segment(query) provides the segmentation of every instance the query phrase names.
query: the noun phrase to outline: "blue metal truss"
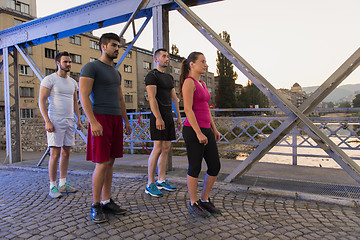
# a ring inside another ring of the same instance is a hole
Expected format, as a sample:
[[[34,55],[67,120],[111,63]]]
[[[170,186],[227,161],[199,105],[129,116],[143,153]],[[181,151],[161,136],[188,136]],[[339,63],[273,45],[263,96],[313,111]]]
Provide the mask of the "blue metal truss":
[[[162,47],[164,30],[162,26],[162,15],[163,5],[167,5],[167,11],[177,10],[245,75],[273,102],[288,116],[286,120],[236,169],[224,181],[230,181],[237,176],[245,173],[278,142],[289,132],[298,125],[326,152],[351,176],[360,184],[360,167],[335,144],[322,132],[316,127],[306,115],[352,72],[360,65],[360,49],[355,52],[333,75],[318,88],[313,95],[298,108],[293,105],[285,98],[262,76],[197,16],[190,10],[188,6],[198,5],[220,1],[218,0],[145,0],[141,1],[129,0],[99,0],[54,14],[44,18],[34,20],[0,32],[0,54],[6,53],[16,45],[31,46],[82,33],[108,26],[128,21],[124,31],[132,20],[139,18],[148,17],[139,33],[134,36],[135,41],[149,20],[150,16],[154,16],[154,46]],[[139,9],[141,4],[145,5]]]
[[[137,0],[99,0],[88,3],[41,18],[30,21],[11,28],[0,31],[0,54],[2,54],[2,49],[6,47],[12,47],[16,44],[24,44],[24,46],[30,46],[37,45],[82,33],[87,32],[121,23],[127,22],[131,17],[134,11],[141,1]],[[169,5],[169,10],[175,10],[177,5],[171,0],[150,0],[147,5],[136,14],[135,19],[146,17],[152,12],[152,8],[158,6]],[[195,5],[199,5],[216,2],[223,0],[193,0],[184,2],[190,6]]]
[[[136,41],[155,12],[160,18],[154,22],[154,27],[162,24],[161,19],[163,5],[167,5],[167,11],[176,10],[177,4],[172,0],[97,0],[45,17],[37,19],[0,31],[0,55],[4,55],[0,70],[4,73],[4,81],[6,129],[7,157],[12,164],[11,136],[10,105],[10,98],[11,96],[9,88],[9,74],[8,55],[16,48],[29,65],[37,77],[41,81],[44,77],[31,59],[22,49],[28,46],[33,46],[53,41],[59,39],[87,32],[101,28],[121,23],[127,22],[120,36],[122,36],[130,24],[133,24],[134,34],[134,38],[125,51],[117,66],[117,69],[124,58]],[[223,0],[185,0],[184,2],[190,6],[195,6],[215,2]],[[136,34],[135,32],[134,19],[147,18]],[[156,35],[162,36],[164,33],[162,28],[158,28]],[[78,132],[84,140],[86,143],[86,139],[82,132]],[[159,45],[156,41],[153,46]]]
[[[180,0],[175,0],[179,6],[178,11],[205,37],[241,71],[246,76],[273,102],[285,113],[288,117],[258,148],[250,154],[248,158],[237,167],[224,181],[230,181],[236,177],[245,173],[257,162],[279,141],[299,123],[303,128],[320,147],[330,156],[355,180],[360,184],[360,167],[344,152],[322,132],[313,124],[305,114],[308,114],[332,91],[353,71],[360,65],[360,48],[325,82],[304,102],[298,109],[279,92],[259,73],[248,63],[233,49],[224,41],[204,22]]]

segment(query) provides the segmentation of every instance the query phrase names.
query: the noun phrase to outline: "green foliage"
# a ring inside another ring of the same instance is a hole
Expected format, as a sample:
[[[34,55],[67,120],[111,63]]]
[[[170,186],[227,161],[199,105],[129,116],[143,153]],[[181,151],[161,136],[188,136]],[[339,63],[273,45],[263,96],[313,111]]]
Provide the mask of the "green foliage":
[[[233,69],[233,64],[219,51],[217,51],[217,73],[219,78],[218,81],[218,87],[217,91],[218,95],[216,105],[220,108],[229,108],[236,107],[235,86],[235,81],[238,77],[237,73]],[[221,38],[231,46],[230,35],[225,31],[223,31],[222,34],[219,34]]]
[[[260,108],[265,108],[269,106],[269,99],[253,84],[249,81],[247,86],[243,87],[240,95],[237,96],[237,107],[242,108],[249,108],[251,104],[254,108],[256,106],[254,105],[259,105]]]
[[[360,107],[360,94],[357,94],[353,100],[352,103],[354,108],[356,108]]]
[[[340,108],[350,108],[351,106],[350,102],[346,101],[347,102],[341,102],[339,105]]]
[[[334,108],[335,106],[336,105],[332,102],[326,102],[328,108]]]

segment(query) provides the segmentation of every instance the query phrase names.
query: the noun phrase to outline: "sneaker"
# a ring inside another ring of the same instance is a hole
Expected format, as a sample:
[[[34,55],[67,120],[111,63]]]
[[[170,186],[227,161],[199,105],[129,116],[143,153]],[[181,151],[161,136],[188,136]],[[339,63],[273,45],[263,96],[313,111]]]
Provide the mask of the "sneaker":
[[[221,212],[218,208],[217,209],[214,205],[210,200],[211,199],[207,199],[210,201],[208,202],[203,202],[200,200],[198,201],[201,207],[208,211],[209,213],[216,214],[221,214]]]
[[[125,209],[120,208],[120,206],[115,203],[111,198],[110,201],[110,202],[104,205],[103,206],[102,208],[104,213],[109,213],[117,215],[123,215],[128,211]]]
[[[205,218],[212,216],[211,215],[210,213],[200,206],[199,201],[198,201],[193,204],[194,205],[189,204],[189,209],[188,211],[196,216],[202,217]]]
[[[160,183],[160,182],[157,181],[156,184],[157,188],[160,189],[164,189],[168,191],[175,191],[177,188],[176,187],[171,185],[168,181],[167,178],[165,181]]]
[[[93,222],[98,223],[106,222],[107,220],[107,219],[103,211],[102,206],[100,203],[96,203],[91,206],[90,216]]]
[[[51,188],[49,194],[51,198],[60,198],[62,196],[57,187],[55,186]]]
[[[77,190],[69,184],[67,183],[65,183],[65,184],[59,187],[60,194],[61,193],[68,193],[66,192],[70,193],[74,193],[78,191]]]
[[[162,197],[163,195],[163,193],[159,190],[155,184],[156,183],[152,183],[148,186],[146,186],[145,193],[155,197]]]

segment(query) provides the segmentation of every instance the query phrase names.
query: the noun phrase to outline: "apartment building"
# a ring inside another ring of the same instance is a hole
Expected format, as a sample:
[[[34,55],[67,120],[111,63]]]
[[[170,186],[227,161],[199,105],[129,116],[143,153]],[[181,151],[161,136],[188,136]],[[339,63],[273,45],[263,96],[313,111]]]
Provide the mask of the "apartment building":
[[[36,65],[44,76],[48,75],[56,71],[56,64],[54,59],[57,51],[66,51],[70,53],[72,61],[72,66],[70,76],[78,81],[82,66],[88,62],[96,60],[101,54],[98,42],[99,38],[90,33],[86,33],[35,46],[26,48],[26,52]],[[22,57],[19,55],[18,60],[19,80],[20,110],[21,118],[41,118],[38,106],[38,98],[40,82]],[[22,23],[36,18],[36,0],[24,0],[20,1],[8,0],[0,2],[0,30],[12,27]],[[123,62],[118,69],[123,77],[122,81],[125,100],[128,111],[133,112],[137,110],[137,101],[136,60],[131,51],[127,55]],[[4,89],[3,76],[1,73],[0,82],[0,116],[4,116]],[[125,48],[121,48],[119,52],[120,57],[124,53]],[[122,40],[123,45],[126,40]],[[12,98],[10,103],[13,104]]]
[[[96,60],[101,54],[99,46],[99,37],[95,36],[90,32],[46,43],[24,49],[28,55],[33,61],[42,74],[45,76],[55,72],[57,67],[54,59],[57,51],[66,51],[70,53],[72,61],[72,65],[70,76],[78,81],[82,67],[88,62]],[[122,76],[122,88],[128,112],[149,111],[150,109],[144,80],[148,72],[154,68],[153,57],[151,51],[134,46],[128,53],[118,69]],[[19,54],[18,59],[18,71],[21,118],[42,118],[38,106],[38,100],[40,81],[23,58]],[[6,29],[36,18],[36,0],[7,0],[0,2],[0,30]],[[173,76],[175,89],[178,91],[181,63],[183,58],[179,56],[170,54],[170,60],[167,72]],[[208,72],[200,77],[206,84],[212,96],[210,103],[215,103],[215,88],[214,73]],[[3,74],[0,74],[0,117],[4,117],[4,89]],[[122,56],[126,48],[124,47],[119,50],[119,56]],[[121,44],[125,47],[125,39],[121,39]],[[8,68],[11,74],[14,71],[12,67]],[[11,106],[14,100],[11,98]],[[2,56],[0,56],[0,61],[2,60]]]

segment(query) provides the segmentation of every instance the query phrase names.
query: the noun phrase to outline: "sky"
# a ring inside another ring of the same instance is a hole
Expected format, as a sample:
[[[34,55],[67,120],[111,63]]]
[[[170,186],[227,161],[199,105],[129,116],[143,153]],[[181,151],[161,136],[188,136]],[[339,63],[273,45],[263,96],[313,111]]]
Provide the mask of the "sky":
[[[217,33],[227,31],[230,35],[232,48],[275,87],[289,89],[296,82],[304,87],[321,85],[328,77],[360,47],[360,33],[359,29],[360,17],[360,0],[226,0],[190,8]],[[170,46],[175,43],[179,49],[179,54],[185,58],[193,51],[203,52],[209,66],[209,71],[216,73],[216,48],[176,11],[171,11],[170,16]],[[37,17],[42,17],[91,1],[89,0],[37,0]],[[152,20],[134,45],[151,50],[152,46]],[[342,84],[360,84],[360,67],[344,80]],[[95,35],[99,36],[105,32],[110,32],[120,33],[124,24],[114,26],[94,31]],[[233,68],[239,75],[237,82],[246,86],[247,78],[235,67]],[[133,37],[131,27],[124,36],[129,42]],[[136,27],[141,27],[143,20],[136,20]]]

